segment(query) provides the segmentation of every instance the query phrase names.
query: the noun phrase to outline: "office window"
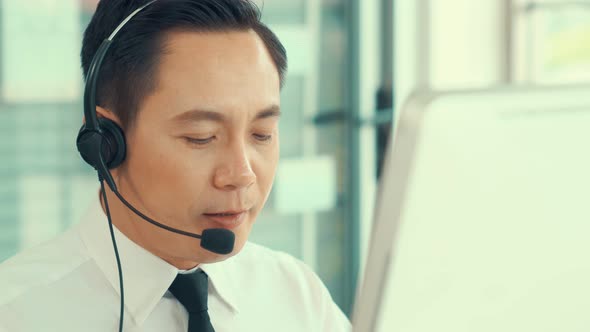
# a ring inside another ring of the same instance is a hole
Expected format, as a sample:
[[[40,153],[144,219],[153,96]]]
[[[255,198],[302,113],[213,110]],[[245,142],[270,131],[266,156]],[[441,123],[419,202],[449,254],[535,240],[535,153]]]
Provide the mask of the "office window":
[[[516,82],[544,84],[564,84],[590,82],[590,1],[576,1],[554,0],[552,1],[516,1],[514,8],[514,68],[514,78]]]

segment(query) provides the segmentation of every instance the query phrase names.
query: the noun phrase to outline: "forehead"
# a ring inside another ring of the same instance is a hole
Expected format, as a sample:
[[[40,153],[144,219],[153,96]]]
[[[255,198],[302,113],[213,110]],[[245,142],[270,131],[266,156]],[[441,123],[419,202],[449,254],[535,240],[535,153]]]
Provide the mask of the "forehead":
[[[257,111],[273,104],[279,104],[280,84],[278,72],[266,47],[255,31],[243,31],[213,32],[174,32],[167,35],[164,44],[164,52],[158,67],[157,87],[152,99],[157,103],[165,103],[167,117],[171,117],[190,109],[199,108],[219,111],[234,110],[246,110]]]

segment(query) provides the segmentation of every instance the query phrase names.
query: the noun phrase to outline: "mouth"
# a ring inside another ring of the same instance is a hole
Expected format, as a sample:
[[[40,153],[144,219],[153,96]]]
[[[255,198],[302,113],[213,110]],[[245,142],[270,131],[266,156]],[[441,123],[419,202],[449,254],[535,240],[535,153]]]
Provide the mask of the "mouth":
[[[228,211],[212,213],[204,213],[203,216],[208,220],[213,222],[216,228],[233,229],[239,227],[246,219],[249,210],[244,210],[240,211]]]

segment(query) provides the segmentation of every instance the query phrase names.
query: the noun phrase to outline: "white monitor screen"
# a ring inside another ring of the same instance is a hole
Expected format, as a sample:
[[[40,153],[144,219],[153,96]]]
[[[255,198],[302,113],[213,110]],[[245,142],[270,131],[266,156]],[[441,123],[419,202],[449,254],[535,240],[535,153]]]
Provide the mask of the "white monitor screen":
[[[590,331],[590,87],[569,87],[564,88],[509,88],[484,91],[416,95],[404,108],[382,179],[367,266],[354,313],[355,331],[420,332],[457,332]]]

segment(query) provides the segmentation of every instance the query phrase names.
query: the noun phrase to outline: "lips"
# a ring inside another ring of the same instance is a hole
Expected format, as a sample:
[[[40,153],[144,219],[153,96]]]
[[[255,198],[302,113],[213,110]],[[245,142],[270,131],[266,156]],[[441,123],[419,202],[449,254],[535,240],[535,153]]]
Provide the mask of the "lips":
[[[241,211],[227,211],[215,213],[204,213],[203,216],[210,221],[214,222],[216,228],[234,229],[241,225],[246,218],[245,218],[248,212],[246,209]]]

